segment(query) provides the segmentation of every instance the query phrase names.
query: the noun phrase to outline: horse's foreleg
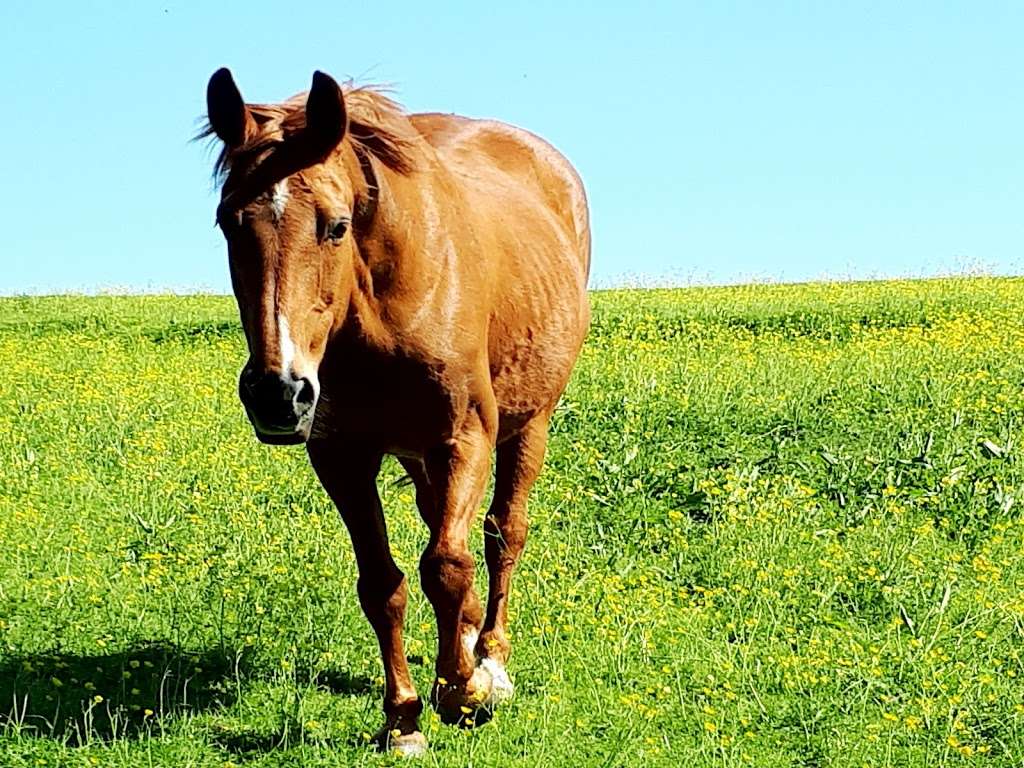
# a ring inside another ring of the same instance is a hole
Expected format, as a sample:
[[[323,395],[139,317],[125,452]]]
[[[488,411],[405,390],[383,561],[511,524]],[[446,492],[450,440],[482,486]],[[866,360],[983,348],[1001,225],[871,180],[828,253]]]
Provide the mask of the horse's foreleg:
[[[334,444],[313,441],[308,444],[310,459],[321,482],[337,506],[350,535],[359,571],[357,586],[360,603],[378,639],[385,672],[384,723],[375,740],[379,747],[409,754],[423,752],[427,743],[419,730],[418,721],[422,708],[409,672],[403,645],[403,625],[407,599],[406,579],[391,555],[381,504],[375,482],[382,456],[353,456]]]
[[[423,588],[436,613],[438,629],[437,679],[432,692],[432,701],[445,722],[459,722],[476,709],[490,695],[491,679],[482,680],[474,652],[482,617],[480,603],[473,588],[474,560],[468,548],[468,535],[486,487],[494,441],[493,428],[474,415],[453,439],[429,452],[425,458],[424,467],[433,495],[435,510],[428,520],[431,530],[430,541],[421,558],[420,569]]]

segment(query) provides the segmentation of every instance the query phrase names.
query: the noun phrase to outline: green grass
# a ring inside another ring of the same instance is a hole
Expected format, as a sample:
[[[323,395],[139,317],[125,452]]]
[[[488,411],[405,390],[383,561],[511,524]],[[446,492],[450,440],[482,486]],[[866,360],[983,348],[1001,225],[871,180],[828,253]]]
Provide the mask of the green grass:
[[[466,732],[423,719],[432,750],[424,766],[843,766],[1024,765],[1024,530],[1019,437],[1024,371],[1024,279],[957,280],[596,293],[593,331],[554,422],[547,466],[533,493],[531,539],[514,584],[512,671],[518,695],[489,725]],[[245,356],[232,301],[225,297],[0,299],[0,766],[320,766],[393,764],[363,745],[380,721],[381,670],[373,637],[358,608],[350,543],[300,449],[265,448],[254,441],[235,396],[235,377]],[[379,481],[400,566],[414,577],[425,534],[397,465],[389,460]],[[408,649],[422,693],[432,679],[433,616],[416,588],[407,622]]]

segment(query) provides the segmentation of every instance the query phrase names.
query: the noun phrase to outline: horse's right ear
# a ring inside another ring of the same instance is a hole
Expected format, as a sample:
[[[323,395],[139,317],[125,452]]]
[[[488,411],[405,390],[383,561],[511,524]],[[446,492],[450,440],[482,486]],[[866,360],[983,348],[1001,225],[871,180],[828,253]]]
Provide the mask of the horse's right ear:
[[[241,94],[234,81],[230,71],[226,68],[220,68],[212,75],[207,86],[207,100],[208,118],[211,129],[228,147],[235,147],[241,144],[245,139],[252,120]]]

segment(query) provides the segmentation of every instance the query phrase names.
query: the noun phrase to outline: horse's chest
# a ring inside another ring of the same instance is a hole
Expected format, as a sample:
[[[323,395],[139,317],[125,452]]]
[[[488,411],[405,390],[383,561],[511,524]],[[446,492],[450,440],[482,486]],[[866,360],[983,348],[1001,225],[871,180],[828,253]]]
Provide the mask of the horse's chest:
[[[321,400],[317,408],[315,432],[364,442],[386,452],[401,454],[420,454],[430,446],[449,438],[467,396],[460,386],[435,369],[415,361],[402,359],[383,361],[353,357],[330,364],[321,373]]]

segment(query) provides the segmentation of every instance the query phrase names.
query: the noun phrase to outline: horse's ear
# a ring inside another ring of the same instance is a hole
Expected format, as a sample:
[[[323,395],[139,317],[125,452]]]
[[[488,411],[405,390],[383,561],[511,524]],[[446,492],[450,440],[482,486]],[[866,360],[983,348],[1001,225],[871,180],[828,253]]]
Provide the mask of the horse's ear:
[[[341,142],[348,128],[347,116],[342,89],[332,77],[320,71],[315,71],[305,107],[306,117],[306,133],[317,153],[326,156]]]
[[[229,70],[221,67],[212,75],[207,86],[207,100],[208,118],[211,129],[228,147],[236,147],[244,141],[253,121]]]

